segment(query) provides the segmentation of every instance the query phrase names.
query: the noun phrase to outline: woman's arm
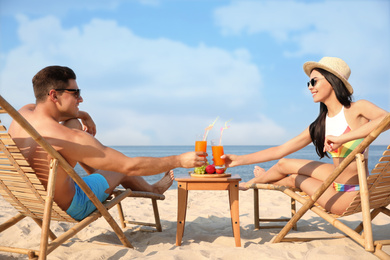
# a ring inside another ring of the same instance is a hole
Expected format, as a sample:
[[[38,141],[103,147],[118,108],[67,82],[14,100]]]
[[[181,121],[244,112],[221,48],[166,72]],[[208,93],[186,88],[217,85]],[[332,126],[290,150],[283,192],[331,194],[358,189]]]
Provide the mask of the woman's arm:
[[[280,159],[286,156],[303,148],[311,143],[311,139],[308,127],[302,133],[292,139],[281,145],[273,147],[253,153],[239,156],[237,155],[227,154],[222,157],[225,158],[225,165],[228,167],[233,167],[241,165],[246,165]]]
[[[331,151],[336,149],[346,142],[357,139],[364,138],[378,126],[380,122],[384,119],[388,112],[382,109],[370,102],[365,100],[359,100],[353,104],[346,115],[348,124],[351,126],[352,130],[349,132],[339,136],[326,136],[325,140],[324,151]],[[388,130],[389,128],[385,129]]]

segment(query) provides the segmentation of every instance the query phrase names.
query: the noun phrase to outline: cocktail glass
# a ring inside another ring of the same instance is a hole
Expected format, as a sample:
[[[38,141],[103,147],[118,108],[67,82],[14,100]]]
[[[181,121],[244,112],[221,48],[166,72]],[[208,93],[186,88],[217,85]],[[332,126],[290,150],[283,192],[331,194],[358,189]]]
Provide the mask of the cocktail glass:
[[[214,139],[216,140],[211,140],[212,152],[213,156],[213,160],[216,167],[224,167],[225,161],[225,160],[220,157],[225,154],[224,153],[223,147],[221,143],[219,143],[219,139]]]
[[[196,138],[195,145],[195,152],[206,152],[207,150],[207,141],[205,140],[203,140],[203,136],[202,135],[198,135]]]

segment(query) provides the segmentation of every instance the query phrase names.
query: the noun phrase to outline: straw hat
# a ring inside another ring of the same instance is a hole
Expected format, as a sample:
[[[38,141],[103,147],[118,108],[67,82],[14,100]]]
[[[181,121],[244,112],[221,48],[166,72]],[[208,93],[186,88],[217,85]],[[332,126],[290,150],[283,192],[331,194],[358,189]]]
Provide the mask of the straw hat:
[[[332,73],[333,74],[339,78],[345,85],[350,94],[354,93],[353,92],[353,89],[349,82],[348,83],[348,79],[351,73],[351,71],[349,67],[342,59],[334,57],[323,57],[319,62],[315,62],[311,61],[307,62],[303,65],[303,68],[306,74],[310,77],[310,75],[311,71],[315,68],[320,68]]]

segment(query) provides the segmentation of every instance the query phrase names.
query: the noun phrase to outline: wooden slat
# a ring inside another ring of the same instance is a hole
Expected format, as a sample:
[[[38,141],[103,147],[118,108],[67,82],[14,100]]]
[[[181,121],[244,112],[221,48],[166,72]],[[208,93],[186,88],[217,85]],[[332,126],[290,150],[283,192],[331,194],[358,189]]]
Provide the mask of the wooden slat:
[[[25,187],[15,186],[7,185],[7,187],[8,187],[10,191],[14,192],[18,192],[27,194],[31,194],[31,187],[29,187],[23,186]],[[37,190],[37,193],[43,196],[47,193],[46,192],[45,190]]]
[[[20,153],[20,151],[18,147],[16,146],[8,146],[7,149],[9,152],[14,153],[15,152],[16,153]]]
[[[9,145],[15,145],[15,143],[12,139],[8,138],[3,138],[5,139],[1,139],[1,140],[6,146]]]
[[[0,170],[14,170],[15,168],[15,166],[4,165],[0,165]],[[19,168],[23,171],[28,172],[34,172],[34,171],[31,167],[22,166]]]
[[[371,172],[371,174],[375,174],[380,173],[383,171],[390,171],[385,167],[388,167],[388,163],[378,163],[378,165],[377,163],[375,167]]]
[[[19,175],[12,172],[13,173],[6,174],[2,171],[1,173],[0,171],[0,177],[5,180],[12,180],[16,182],[25,182],[25,180]],[[40,180],[36,177],[30,179],[31,183],[36,184],[41,184]]]
[[[390,161],[390,157],[386,156],[382,157],[379,159],[379,162],[386,162]]]
[[[3,170],[0,170],[0,175],[1,175],[7,178],[8,177],[16,179],[19,178],[21,180],[25,180],[25,177],[20,174],[19,172]],[[30,179],[38,179],[38,177],[33,173],[26,173],[25,176],[26,176]]]
[[[390,183],[386,181],[387,182],[382,181],[384,182],[378,182],[375,187],[377,187],[371,191],[374,192],[372,193],[378,192],[382,190],[389,190],[390,186]]]
[[[29,166],[29,163],[24,158],[19,155],[19,156],[12,157],[16,160],[16,161],[19,166]],[[9,157],[3,156],[2,156],[0,161],[0,165],[12,165],[12,162],[7,158]]]
[[[15,159],[19,159],[23,160],[24,158],[22,154],[20,153],[11,153],[12,155]],[[0,159],[8,159],[8,158],[4,153],[0,153]]]
[[[30,188],[32,185],[35,189],[40,190],[45,190],[45,187],[39,183],[37,184],[33,184],[31,185],[25,182],[10,180],[2,179],[3,183],[8,186],[13,187],[26,187]]]

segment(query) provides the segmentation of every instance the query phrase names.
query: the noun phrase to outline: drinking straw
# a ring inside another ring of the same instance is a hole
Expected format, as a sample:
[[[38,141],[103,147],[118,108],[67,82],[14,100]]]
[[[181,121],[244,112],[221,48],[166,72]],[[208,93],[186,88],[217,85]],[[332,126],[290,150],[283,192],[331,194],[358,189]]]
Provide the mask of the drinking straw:
[[[207,137],[207,136],[209,132],[213,127],[217,120],[218,120],[219,116],[217,116],[217,117],[212,124],[205,128],[205,132],[203,137],[203,141],[206,141]]]
[[[233,120],[231,119],[225,122],[225,126],[221,128],[220,136],[219,143],[220,147],[222,144],[222,135],[224,130],[229,128],[231,126],[227,126],[227,123]]]

